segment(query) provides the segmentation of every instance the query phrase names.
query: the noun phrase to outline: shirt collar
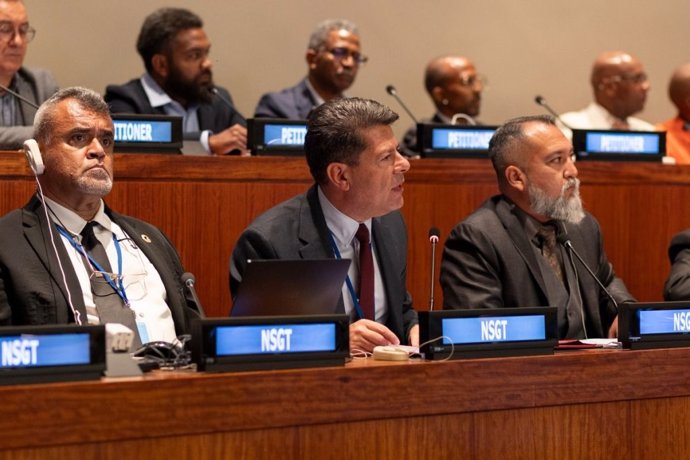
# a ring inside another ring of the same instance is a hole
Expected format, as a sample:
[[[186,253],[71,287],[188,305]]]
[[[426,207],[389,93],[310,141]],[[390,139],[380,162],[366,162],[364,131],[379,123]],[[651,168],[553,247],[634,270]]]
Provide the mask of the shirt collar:
[[[339,210],[330,202],[322,191],[320,187],[317,187],[319,202],[325,218],[327,226],[340,248],[341,247],[350,245],[359,227],[360,223],[346,215]],[[367,227],[371,235],[371,226],[372,220],[368,219],[367,221],[363,222]]]
[[[53,221],[62,226],[72,235],[79,235],[88,222],[73,211],[44,196],[45,203],[52,215],[51,217]],[[104,213],[104,203],[101,199],[99,209],[92,220],[96,222],[107,230],[112,232],[112,222],[108,215]]]
[[[163,90],[149,73],[145,73],[140,80],[145,93],[152,107],[161,107],[166,105],[175,103],[164,90]]]
[[[595,102],[592,102],[591,105],[592,110],[598,113],[606,122],[609,126],[613,125],[616,121],[620,122],[621,121],[628,123],[628,118],[621,120],[611,114],[607,109]]]

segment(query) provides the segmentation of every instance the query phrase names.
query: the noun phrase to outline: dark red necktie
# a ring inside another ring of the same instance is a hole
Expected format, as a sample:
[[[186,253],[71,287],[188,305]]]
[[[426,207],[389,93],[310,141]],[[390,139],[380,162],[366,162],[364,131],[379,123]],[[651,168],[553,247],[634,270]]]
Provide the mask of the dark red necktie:
[[[363,314],[366,319],[375,320],[374,293],[374,275],[373,258],[371,250],[369,231],[365,224],[360,224],[355,236],[359,243],[359,302]]]

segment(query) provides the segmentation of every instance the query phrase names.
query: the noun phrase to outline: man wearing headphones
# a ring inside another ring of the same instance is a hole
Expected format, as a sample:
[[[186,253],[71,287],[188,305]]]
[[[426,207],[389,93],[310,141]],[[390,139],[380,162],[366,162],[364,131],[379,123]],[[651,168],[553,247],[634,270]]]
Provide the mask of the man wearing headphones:
[[[0,219],[0,325],[76,324],[122,323],[136,333],[133,345],[160,340],[171,342],[179,335],[189,332],[189,321],[197,312],[196,306],[185,298],[181,277],[184,271],[176,251],[166,237],[156,228],[140,220],[118,214],[106,206],[103,199],[112,189],[114,132],[108,107],[99,94],[85,88],[67,88],[56,93],[38,109],[34,129],[35,141],[27,141],[27,155],[37,177],[38,191],[24,208],[13,211]]]

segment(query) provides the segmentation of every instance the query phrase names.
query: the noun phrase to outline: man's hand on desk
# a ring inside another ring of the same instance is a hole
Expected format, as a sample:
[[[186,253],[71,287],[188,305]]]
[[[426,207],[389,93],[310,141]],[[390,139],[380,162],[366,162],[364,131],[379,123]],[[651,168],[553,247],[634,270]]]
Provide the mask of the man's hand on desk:
[[[401,344],[396,335],[385,326],[372,320],[365,319],[361,319],[349,325],[350,351],[360,351],[373,352],[374,346],[397,345]]]
[[[208,141],[211,153],[215,155],[223,155],[233,153],[233,151],[239,151],[241,156],[249,156],[249,152],[247,149],[247,132],[246,128],[238,124],[236,124],[218,133],[209,136]]]
[[[415,325],[411,328],[410,329],[408,337],[408,341],[409,345],[415,347],[419,348],[419,324]]]
[[[617,315],[608,331],[608,338],[617,338],[618,336],[618,317]]]

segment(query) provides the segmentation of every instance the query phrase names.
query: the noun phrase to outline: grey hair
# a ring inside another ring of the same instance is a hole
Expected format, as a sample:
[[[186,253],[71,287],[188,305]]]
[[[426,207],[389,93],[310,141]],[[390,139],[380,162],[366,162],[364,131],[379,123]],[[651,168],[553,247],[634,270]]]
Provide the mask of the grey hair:
[[[331,31],[336,31],[345,30],[354,35],[360,35],[357,27],[353,22],[343,19],[329,19],[319,23],[311,34],[308,45],[308,49],[318,50],[323,47],[326,43],[328,36]]]
[[[82,87],[69,87],[60,90],[53,95],[41,105],[35,115],[33,136],[36,141],[42,144],[46,144],[50,143],[52,132],[55,122],[55,110],[58,104],[67,99],[73,99],[79,102],[84,109],[97,114],[106,116],[110,119],[110,114],[109,107],[100,94],[90,89]]]
[[[523,125],[534,122],[556,126],[555,117],[548,115],[536,115],[532,116],[525,116],[511,119],[498,128],[490,140],[489,144],[488,155],[500,181],[503,177],[503,173],[508,166],[516,163],[513,153],[514,151],[513,147],[519,141],[523,141],[526,137],[523,131]]]

